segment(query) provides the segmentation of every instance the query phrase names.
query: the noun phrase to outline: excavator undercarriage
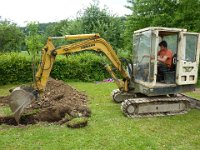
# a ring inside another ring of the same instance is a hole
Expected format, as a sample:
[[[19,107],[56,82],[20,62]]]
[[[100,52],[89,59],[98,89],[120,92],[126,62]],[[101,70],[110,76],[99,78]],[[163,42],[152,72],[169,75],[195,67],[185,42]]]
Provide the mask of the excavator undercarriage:
[[[170,94],[163,96],[153,96],[149,97],[142,94],[133,94],[125,92],[121,92],[120,90],[116,89],[111,93],[114,102],[121,103],[121,109],[124,115],[128,117],[134,118],[143,117],[164,116],[176,115],[183,114],[187,113],[191,108],[195,108],[200,109],[200,101],[198,100],[182,94]]]
[[[180,96],[182,97],[151,97],[138,98],[126,99],[121,105],[121,109],[126,116],[134,118],[135,117],[142,117],[161,116],[165,116],[172,115],[183,114],[189,111],[190,109],[190,102],[188,98],[184,97]]]

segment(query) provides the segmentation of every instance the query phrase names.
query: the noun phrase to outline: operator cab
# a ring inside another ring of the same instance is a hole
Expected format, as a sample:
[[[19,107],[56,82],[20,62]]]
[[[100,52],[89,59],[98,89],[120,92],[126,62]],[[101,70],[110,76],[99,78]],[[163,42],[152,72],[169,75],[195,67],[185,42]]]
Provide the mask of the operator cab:
[[[134,32],[133,43],[134,51],[133,49],[134,63],[133,61],[134,66],[133,70],[134,81],[138,86],[138,91],[146,91],[147,93],[143,92],[144,94],[149,95],[161,95],[165,94],[165,92],[169,94],[173,94],[182,91],[193,88],[197,81],[198,75],[199,56],[200,46],[200,33],[193,33],[189,32],[185,29],[172,28],[154,27],[142,29]],[[173,54],[172,67],[164,72],[164,76],[162,81],[158,81],[158,77],[159,77],[157,65],[158,65],[157,54],[159,50],[159,43],[164,40],[167,42],[168,47],[167,48],[171,50]],[[159,91],[164,88],[164,90]]]

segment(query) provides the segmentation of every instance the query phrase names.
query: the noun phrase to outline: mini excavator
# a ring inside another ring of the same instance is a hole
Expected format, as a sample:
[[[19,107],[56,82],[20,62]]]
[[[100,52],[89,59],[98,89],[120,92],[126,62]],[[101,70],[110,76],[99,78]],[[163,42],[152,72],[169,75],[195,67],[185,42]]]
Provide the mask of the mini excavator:
[[[189,32],[185,29],[157,27],[150,27],[135,31],[133,37],[133,58],[124,66],[109,43],[97,34],[66,35],[62,37],[49,37],[46,44],[42,50],[41,59],[35,78],[35,82],[33,87],[18,87],[11,92],[10,99],[10,107],[14,114],[15,118],[18,123],[23,110],[34,100],[39,96],[37,95],[44,91],[55,60],[57,55],[66,55],[77,52],[88,50],[104,53],[111,62],[115,69],[118,70],[122,77],[122,79],[117,78],[111,66],[106,65],[106,68],[111,75],[117,85],[118,89],[112,92],[112,97],[115,102],[121,103],[121,111],[127,116],[132,118],[136,117],[153,116],[161,116],[181,114],[188,112],[190,109],[190,98],[185,96],[180,93],[194,90],[198,77],[199,56],[200,46],[200,33]],[[167,41],[169,50],[170,48],[173,53],[173,67],[164,73],[162,82],[157,80],[158,76],[157,63],[158,65],[157,55],[159,42],[163,40]],[[74,40],[78,40],[80,41],[58,47],[54,47],[53,40],[60,40],[58,39]]]

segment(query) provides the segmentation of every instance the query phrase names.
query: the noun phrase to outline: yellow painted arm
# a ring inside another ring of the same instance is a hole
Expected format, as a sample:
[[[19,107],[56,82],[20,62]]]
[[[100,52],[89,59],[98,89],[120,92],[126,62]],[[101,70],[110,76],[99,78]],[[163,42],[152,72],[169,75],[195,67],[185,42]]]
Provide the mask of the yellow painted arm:
[[[99,51],[103,52],[112,63],[116,69],[120,72],[123,77],[124,81],[114,80],[119,82],[117,84],[121,90],[127,91],[128,89],[128,85],[129,77],[127,72],[122,66],[121,62],[115,52],[112,48],[108,42],[107,42],[102,38],[100,38],[99,34],[82,34],[80,35],[67,35],[63,37],[57,37],[59,38],[53,37],[48,39],[46,46],[43,48],[42,53],[42,61],[40,65],[39,66],[38,71],[36,74],[36,87],[39,91],[43,91],[45,89],[47,81],[53,65],[56,55],[64,55],[76,52],[78,52],[86,50],[90,50]],[[61,46],[57,48],[55,48],[52,42],[52,39],[60,39],[58,38],[77,39],[89,39],[80,42],[76,42],[68,45]],[[113,72],[112,72],[107,69],[111,74],[112,76]]]
[[[83,39],[98,38],[101,36],[97,33],[95,34],[85,34],[71,35],[67,35],[59,37],[49,37],[49,39],[61,39],[70,40]]]

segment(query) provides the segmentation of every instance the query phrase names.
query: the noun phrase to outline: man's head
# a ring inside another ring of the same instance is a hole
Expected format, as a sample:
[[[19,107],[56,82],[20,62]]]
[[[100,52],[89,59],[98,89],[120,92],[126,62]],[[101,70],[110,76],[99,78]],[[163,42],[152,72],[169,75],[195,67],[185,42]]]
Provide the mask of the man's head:
[[[159,43],[160,49],[166,49],[167,47],[167,42],[163,40],[164,41],[162,41]]]

